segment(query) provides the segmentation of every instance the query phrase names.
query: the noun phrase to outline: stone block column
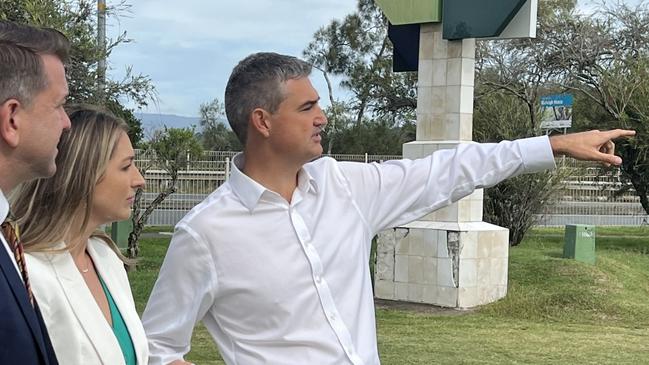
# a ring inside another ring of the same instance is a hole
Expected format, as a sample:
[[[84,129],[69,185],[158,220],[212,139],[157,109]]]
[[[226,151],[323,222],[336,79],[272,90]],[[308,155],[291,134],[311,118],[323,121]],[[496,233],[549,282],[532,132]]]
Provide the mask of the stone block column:
[[[507,289],[508,245],[508,229],[482,222],[483,190],[477,190],[472,194],[449,206],[439,210],[405,226],[381,233],[379,238],[375,279],[375,294],[378,298],[426,303],[455,308],[468,308],[492,302],[503,297]],[[453,148],[462,143],[472,143],[472,127],[475,51],[475,39],[449,41],[442,39],[442,23],[421,24],[420,36],[417,115],[417,140],[403,145],[403,158],[415,159],[426,156],[438,150]]]

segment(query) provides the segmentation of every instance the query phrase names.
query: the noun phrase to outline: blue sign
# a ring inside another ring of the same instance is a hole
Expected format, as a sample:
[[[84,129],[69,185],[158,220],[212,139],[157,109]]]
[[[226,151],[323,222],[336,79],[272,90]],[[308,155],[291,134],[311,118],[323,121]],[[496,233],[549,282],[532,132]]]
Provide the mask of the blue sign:
[[[540,127],[547,130],[552,129],[563,129],[571,127],[572,119],[573,96],[570,94],[557,94],[553,95],[548,95],[540,97],[541,108]]]
[[[542,107],[557,107],[561,106],[566,107],[572,107],[573,103],[573,96],[570,94],[556,94],[552,95],[542,96],[540,100]]]

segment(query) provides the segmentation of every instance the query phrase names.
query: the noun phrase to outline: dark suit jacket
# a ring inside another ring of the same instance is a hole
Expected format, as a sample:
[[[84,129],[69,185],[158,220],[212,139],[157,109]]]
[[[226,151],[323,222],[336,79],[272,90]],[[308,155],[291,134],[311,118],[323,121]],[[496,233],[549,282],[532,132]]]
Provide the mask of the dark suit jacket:
[[[58,365],[53,349],[38,307],[33,308],[29,301],[24,285],[8,253],[4,247],[4,243],[0,241],[0,364],[49,365]]]

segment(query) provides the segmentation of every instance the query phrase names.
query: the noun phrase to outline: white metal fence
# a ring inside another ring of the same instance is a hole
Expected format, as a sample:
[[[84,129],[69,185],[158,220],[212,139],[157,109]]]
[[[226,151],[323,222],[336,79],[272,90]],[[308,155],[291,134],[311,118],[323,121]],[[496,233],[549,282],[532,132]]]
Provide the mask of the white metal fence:
[[[221,185],[230,174],[230,161],[237,152],[206,151],[200,156],[187,156],[188,164],[178,175],[176,192],[167,197],[152,214],[149,218],[147,225],[175,225],[191,208],[199,203],[210,193]],[[149,155],[150,151],[136,150],[135,155],[136,165],[142,170],[146,181],[146,185],[142,203],[145,207],[161,192],[165,190],[171,181],[171,177],[160,163],[154,163],[156,159]],[[401,156],[387,155],[377,155],[360,154],[356,155],[330,155],[340,161],[377,162],[401,158]]]
[[[562,187],[552,200],[537,217],[540,225],[552,226],[570,224],[617,225],[637,225],[648,224],[649,217],[641,206],[639,198],[631,187],[626,191],[620,192],[624,185],[621,178],[619,169],[614,168],[605,170],[596,164],[582,162],[571,159],[559,159],[556,164],[561,168],[568,169],[568,176],[563,182]]]
[[[537,216],[540,225],[586,224],[605,225],[634,225],[647,224],[649,218],[640,205],[639,200],[632,189],[621,194],[617,193],[622,186],[618,170],[613,169],[604,174],[593,164],[583,163],[568,159],[559,159],[557,165],[570,171],[569,177],[564,180],[562,188]],[[201,156],[187,156],[188,164],[179,174],[176,192],[165,199],[149,218],[148,225],[174,225],[193,207],[224,182],[230,171],[230,161],[236,152],[205,151]],[[145,206],[170,184],[170,176],[161,165],[153,163],[154,159],[144,151],[136,150],[136,164],[144,173],[147,184],[143,198]],[[330,155],[340,161],[377,162],[400,158],[402,156],[357,154],[359,155]]]

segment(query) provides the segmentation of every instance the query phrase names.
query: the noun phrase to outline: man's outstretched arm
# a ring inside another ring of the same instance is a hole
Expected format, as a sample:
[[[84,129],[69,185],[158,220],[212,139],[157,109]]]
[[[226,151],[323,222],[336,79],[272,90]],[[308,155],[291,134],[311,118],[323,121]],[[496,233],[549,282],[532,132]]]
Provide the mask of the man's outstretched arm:
[[[599,162],[607,166],[614,165],[618,166],[622,163],[622,159],[618,156],[614,156],[615,146],[613,140],[620,138],[634,136],[636,132],[632,130],[615,129],[607,131],[591,130],[591,131],[554,136],[550,137],[550,144],[555,155],[565,155],[579,160],[594,161]]]

